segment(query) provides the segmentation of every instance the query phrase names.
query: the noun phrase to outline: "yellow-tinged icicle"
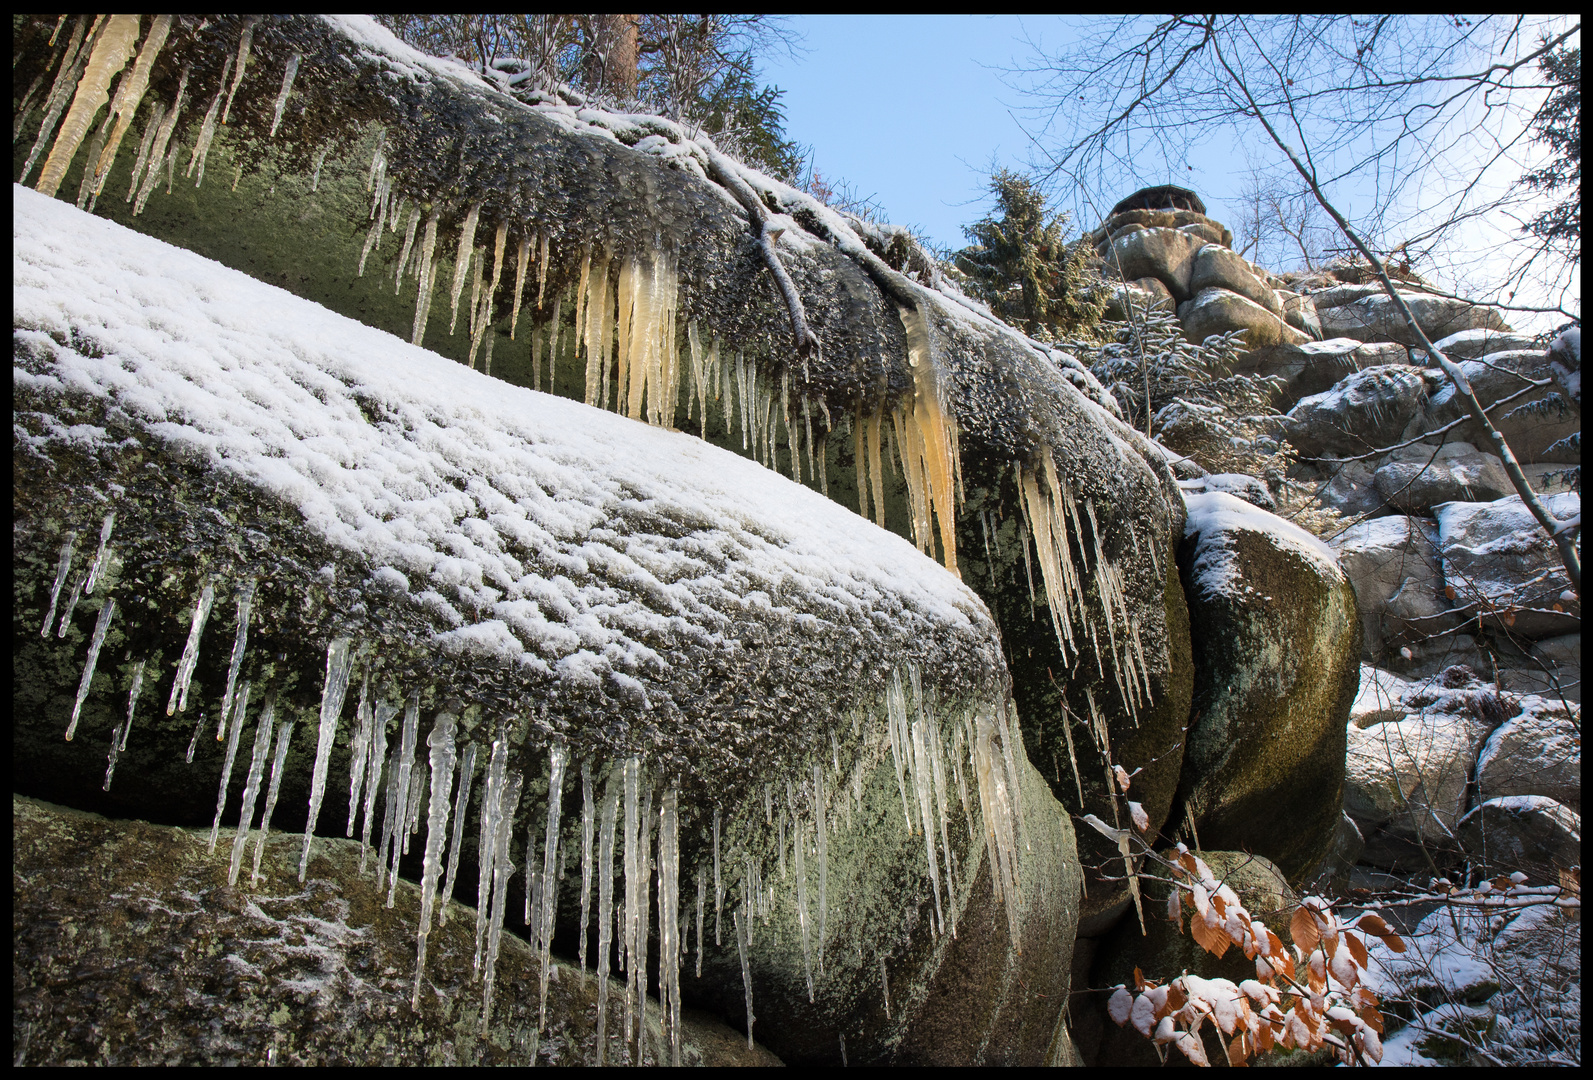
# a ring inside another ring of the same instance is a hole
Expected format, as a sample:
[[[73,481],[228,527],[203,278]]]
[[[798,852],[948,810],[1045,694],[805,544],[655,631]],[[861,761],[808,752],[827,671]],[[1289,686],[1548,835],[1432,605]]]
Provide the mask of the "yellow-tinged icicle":
[[[102,191],[120,144],[136,113],[147,90],[155,60],[168,37],[173,19],[172,15],[156,15],[132,71],[119,88],[110,112],[116,119],[116,124],[94,168],[95,182],[93,191],[96,196]]]
[[[103,33],[95,43],[84,72],[78,83],[72,102],[40,175],[36,190],[51,197],[55,195],[83,139],[100,109],[109,99],[109,88],[112,78],[123,69],[134,49],[139,33],[139,20],[137,15],[111,15]]]
[[[914,378],[914,395],[898,418],[896,435],[914,514],[915,539],[923,551],[931,549],[930,518],[932,513],[938,525],[943,565],[960,578],[956,557],[953,440],[939,394],[932,338],[924,311],[902,309],[900,313],[907,336],[909,360]]]
[[[607,407],[608,357],[607,347],[611,332],[609,322],[608,286],[609,256],[604,253],[599,256],[586,279],[587,294],[584,306],[584,324],[580,328],[580,338],[586,354],[586,404],[603,408]]]
[[[450,334],[455,332],[457,324],[457,311],[474,246],[474,240],[481,204],[476,202],[469,209],[462,225],[458,243],[451,289],[450,305],[451,309]]]
[[[531,240],[529,234],[522,237],[517,254],[516,280],[510,328],[510,338],[514,341],[522,301],[525,279],[531,251]]]

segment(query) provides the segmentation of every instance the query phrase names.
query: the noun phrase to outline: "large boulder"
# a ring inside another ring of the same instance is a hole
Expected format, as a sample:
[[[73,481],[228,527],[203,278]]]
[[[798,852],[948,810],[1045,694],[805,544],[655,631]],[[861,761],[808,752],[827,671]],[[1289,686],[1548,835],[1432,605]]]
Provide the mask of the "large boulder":
[[[1380,289],[1351,298],[1350,288],[1312,295],[1324,335],[1351,337],[1365,342],[1388,341],[1414,347],[1420,343],[1390,298]],[[1401,292],[1401,297],[1428,338],[1433,341],[1467,330],[1508,331],[1508,327],[1496,309],[1424,293]],[[1331,303],[1342,296],[1343,302]]]
[[[1458,666],[1446,670],[1440,679],[1404,693],[1402,719],[1391,719],[1363,728],[1350,726],[1343,793],[1344,809],[1357,824],[1367,844],[1361,861],[1385,869],[1420,870],[1433,862],[1446,867],[1464,856],[1454,839],[1456,825],[1469,808],[1469,791],[1478,754],[1489,733],[1512,715],[1516,706],[1466,668]]]
[[[1492,628],[1528,641],[1575,632],[1580,629],[1580,599],[1572,589],[1557,548],[1517,495],[1486,502],[1448,502],[1435,508],[1444,578],[1456,609]],[[1542,500],[1558,521],[1580,516],[1579,494],[1545,495]]]
[[[1362,623],[1365,655],[1380,664],[1403,647],[1456,628],[1462,621],[1445,598],[1436,524],[1427,519],[1395,515],[1359,522],[1343,530],[1330,542],[1352,584]]]
[[[1438,447],[1419,444],[1394,450],[1374,474],[1374,485],[1385,502],[1400,512],[1420,516],[1431,516],[1434,506],[1451,501],[1490,501],[1513,494],[1514,487],[1500,459],[1492,454],[1481,453],[1469,443],[1451,442]]]
[[[1192,342],[1204,342],[1207,337],[1239,330],[1246,331],[1244,342],[1247,347],[1264,348],[1281,344],[1301,344],[1308,340],[1305,334],[1286,324],[1275,314],[1256,302],[1224,288],[1206,287],[1200,289],[1192,299],[1178,305],[1178,315],[1183,325],[1185,337]]]
[[[596,1063],[598,980],[574,966],[554,961],[547,974],[546,1026],[537,1040],[542,968],[536,951],[514,933],[502,937],[494,967],[498,991],[485,1018],[482,975],[474,963],[476,912],[465,905],[446,903],[448,920],[431,931],[418,1009],[411,1006],[421,890],[400,880],[391,906],[373,876],[360,870],[359,844],[335,839],[318,846],[305,881],[298,881],[298,838],[278,835],[265,844],[258,883],[249,881],[252,853],[238,885],[229,885],[227,861],[207,852],[207,832],[109,819],[13,796],[13,1010],[18,1032],[16,1065],[280,1066],[589,1065]],[[711,1017],[687,1010],[680,1028],[683,1065],[779,1065],[773,1054]],[[626,1062],[624,985],[612,981],[607,996],[606,1061]],[[643,1023],[642,1064],[668,1064],[671,1055],[657,1001],[649,997]]]
[[[1320,861],[1339,819],[1347,716],[1358,686],[1361,631],[1353,589],[1330,548],[1300,528],[1222,492],[1187,495],[1189,517],[1178,563],[1189,601],[1196,681],[1179,795],[1204,846],[1249,851],[1270,859],[1293,879]]]
[[[1190,282],[1190,291],[1196,294],[1207,288],[1221,288],[1240,295],[1265,308],[1274,315],[1281,317],[1285,314],[1283,304],[1273,290],[1264,280],[1264,272],[1230,249],[1218,243],[1212,243],[1200,249],[1196,254]]]
[[[1196,255],[1208,242],[1206,238],[1176,228],[1160,227],[1142,227],[1119,233],[1110,243],[1109,249],[1104,256],[1107,266],[1127,281],[1149,276],[1161,281],[1177,301],[1182,302],[1192,297],[1191,282]]]
[[[1286,431],[1289,440],[1303,457],[1312,458],[1355,456],[1385,449],[1409,436],[1423,416],[1428,399],[1443,383],[1443,375],[1410,365],[1381,365],[1352,373],[1324,392],[1303,399],[1287,414]]]
[[[1317,462],[1318,469],[1327,475],[1316,490],[1316,499],[1323,507],[1336,511],[1346,518],[1371,517],[1392,512],[1374,486],[1375,460],[1326,458]]]
[[[1463,330],[1432,342],[1434,346],[1448,358],[1455,361],[1476,360],[1493,353],[1517,350],[1531,350],[1534,343],[1533,336],[1506,330],[1477,328]],[[1413,362],[1432,364],[1436,362],[1423,350],[1413,348],[1411,355]]]
[[[1067,980],[1068,882],[1078,875],[1065,819],[1040,788],[1012,722],[998,634],[978,596],[909,544],[812,491],[689,436],[501,383],[205,260],[21,189],[14,193],[14,371],[19,469],[16,480],[18,716],[12,743],[28,789],[173,823],[208,823],[224,765],[211,721],[226,722],[233,673],[301,732],[282,765],[280,827],[305,831],[356,828],[339,792],[371,719],[364,705],[408,700],[402,737],[391,714],[389,784],[432,716],[432,762],[449,715],[503,777],[524,777],[527,797],[512,817],[467,833],[500,840],[518,866],[518,842],[562,806],[561,847],[578,851],[597,796],[624,801],[630,852],[648,882],[625,890],[629,926],[652,904],[650,858],[666,895],[711,876],[715,903],[759,909],[754,996],[783,1004],[764,1036],[797,1059],[839,1060],[842,1033],[859,1059],[889,1060],[926,1001],[968,1013],[1019,975],[1045,995],[993,1014],[969,1042],[924,1040],[920,1061],[1000,1045],[1005,1060],[1042,1061],[1053,1051]],[[706,947],[704,981],[682,980],[686,999],[742,1001],[742,967],[733,933]],[[582,873],[568,875],[554,902],[560,954],[576,954]],[[942,918],[987,930],[967,969],[941,964]],[[107,746],[131,700],[136,717],[110,793],[101,792]],[[911,991],[886,1018],[877,976],[883,960]],[[813,850],[806,869],[774,881],[794,855],[785,834]],[[215,601],[207,635],[187,621],[204,595]],[[1012,882],[1048,882],[1046,898],[1017,900]],[[244,765],[219,784],[229,819]],[[821,993],[809,1002],[806,970],[819,957]],[[228,757],[252,714],[230,718]],[[422,798],[427,750],[406,798]],[[462,856],[460,881],[474,880],[473,851]],[[417,839],[403,865],[415,874],[422,850]],[[568,760],[562,799],[550,780]],[[177,664],[191,639],[199,666]],[[520,877],[505,903],[525,902]]]
[[[1521,796],[1544,796],[1580,812],[1580,709],[1549,698],[1531,695],[1520,698],[1520,712],[1493,732],[1480,752],[1477,764],[1477,782],[1480,799],[1489,800]]]
[[[1580,461],[1579,445],[1566,440],[1580,433],[1580,407],[1554,386],[1534,387],[1529,380],[1547,380],[1553,376],[1552,365],[1546,353],[1538,350],[1520,350],[1493,354],[1459,364],[1485,410],[1510,397],[1512,403],[1490,411],[1490,419],[1520,461],[1575,463]],[[1462,420],[1446,437],[1482,446],[1490,445],[1485,432],[1467,416],[1467,409],[1457,390],[1447,382],[1432,395],[1423,429],[1431,431]]]
[[[1581,865],[1580,814],[1545,796],[1520,795],[1489,799],[1472,810],[1458,823],[1457,836],[1481,873],[1490,875],[1526,873],[1529,885],[1554,885],[1560,882],[1560,872]]]
[[[1579,632],[1541,640],[1534,643],[1524,656],[1513,659],[1509,666],[1501,670],[1501,677],[1512,691],[1540,695],[1552,701],[1580,704],[1582,659]]]

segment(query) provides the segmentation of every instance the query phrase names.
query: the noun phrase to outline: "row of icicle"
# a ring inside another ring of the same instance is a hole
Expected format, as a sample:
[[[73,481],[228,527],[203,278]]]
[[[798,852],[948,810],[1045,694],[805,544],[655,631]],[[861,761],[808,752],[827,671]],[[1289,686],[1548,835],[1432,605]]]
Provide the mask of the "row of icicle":
[[[608,974],[616,911],[620,914],[619,959],[626,976],[624,1037],[628,1053],[641,1055],[652,881],[656,875],[662,1008],[670,1062],[680,1063],[680,959],[686,955],[689,924],[681,901],[678,787],[657,788],[640,757],[630,757],[613,768],[599,798],[590,761],[580,764],[582,810],[579,962],[584,973],[594,877],[597,885],[598,1063],[606,1046]],[[1017,745],[1004,708],[974,710],[954,727],[949,748],[922,689],[915,664],[893,671],[885,695],[881,753],[887,744],[909,834],[923,836],[934,907],[933,933],[956,933],[957,868],[947,832],[953,781],[973,841],[981,822],[996,898],[1005,905],[1014,942],[1018,941],[1018,857],[1024,820],[1017,799]],[[375,853],[377,887],[388,886],[387,906],[396,902],[399,863],[419,829],[429,789],[413,1003],[418,1009],[432,921],[445,924],[458,867],[478,748],[456,746],[457,712],[440,709],[427,742],[429,762],[417,761],[420,709],[416,692],[402,706],[372,692],[369,669],[361,679],[351,750],[348,837],[359,831],[361,872]],[[813,1001],[815,968],[822,976],[829,907],[829,837],[841,819],[826,810],[836,803],[848,831],[862,798],[866,760],[859,754],[847,775],[832,731],[829,779],[821,759],[800,780],[788,780],[777,820],[773,785],[763,789],[764,824],[777,827],[776,863],[779,881],[791,873],[809,999]],[[509,837],[526,779],[507,770],[509,740],[502,730],[490,744],[481,805],[475,963],[483,983],[483,1031],[490,1015],[512,861]],[[538,1033],[544,1024],[556,901],[565,863],[560,826],[569,750],[556,741],[549,749],[548,798],[540,861],[534,830],[525,846],[525,920],[542,964]],[[266,692],[256,725],[230,858],[228,885],[237,884],[252,825],[257,829],[250,881],[256,884],[294,728],[291,720],[277,721],[275,691]],[[252,694],[251,681],[241,678],[257,584],[248,579],[235,590],[236,628],[215,738],[227,744],[209,846],[216,847]],[[345,700],[358,660],[349,638],[337,638],[328,647],[307,821],[298,869],[304,881]],[[100,591],[114,564],[114,513],[105,516],[95,554],[86,570],[72,576],[77,533],[69,533],[62,546],[42,634],[64,636],[78,602]],[[750,954],[756,920],[769,924],[777,885],[764,877],[764,860],[744,851],[740,857],[742,902],[731,913],[747,1000],[749,1044],[753,1024]],[[167,705],[168,716],[186,710],[201,641],[218,590],[209,582],[197,594]],[[73,739],[117,602],[103,598],[65,738]],[[148,667],[143,660],[133,666],[126,717],[111,734],[105,790],[126,747]],[[722,814],[713,817],[712,900],[715,944],[722,944],[726,876],[721,851]],[[697,975],[701,975],[708,870],[696,874]],[[615,896],[614,857],[622,844],[624,897]],[[190,763],[207,719],[201,714],[185,757]],[[972,770],[979,814],[974,813],[964,766]],[[383,799],[382,832],[372,841],[378,799]],[[881,957],[881,989],[889,1013],[888,975]],[[402,712],[396,744],[389,748],[389,725]],[[254,810],[264,784],[267,798],[257,821]],[[853,735],[862,736],[861,714],[854,714]],[[809,897],[809,878],[817,876],[818,896]]]

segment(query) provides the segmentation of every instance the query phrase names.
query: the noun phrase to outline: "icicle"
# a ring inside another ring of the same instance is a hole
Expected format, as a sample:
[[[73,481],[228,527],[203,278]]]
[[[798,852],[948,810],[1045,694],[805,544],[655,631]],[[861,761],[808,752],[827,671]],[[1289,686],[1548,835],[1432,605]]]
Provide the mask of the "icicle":
[[[78,534],[74,531],[68,533],[60,549],[57,573],[52,587],[50,603],[41,630],[41,637],[48,638],[50,628],[54,622],[56,612],[63,585],[67,578],[73,558],[75,541]]]
[[[641,890],[644,858],[640,850],[639,825],[639,807],[640,759],[632,755],[624,764],[624,867],[625,875],[624,944],[623,949],[627,979],[624,1033],[625,1042],[629,1048],[636,1019],[636,986],[639,981],[638,964],[639,946],[637,939],[640,928],[640,908],[643,902],[637,897]]]
[[[448,828],[449,804],[455,764],[455,732],[458,716],[446,710],[438,713],[428,740],[430,751],[431,791],[421,885],[421,904],[417,935],[417,954],[415,980],[411,1002],[412,1010],[418,1010],[420,992],[424,976],[428,938],[439,875]]]
[[[802,941],[804,967],[809,1003],[815,1002],[810,935],[805,857],[806,845],[802,820],[795,816],[795,809],[793,805],[793,846],[798,907],[797,912]]]
[[[56,124],[71,98],[93,39],[93,31],[89,35],[89,40],[85,43],[84,34],[87,25],[86,17],[80,15],[75,21],[71,37],[63,53],[59,68],[45,101],[39,133],[17,182],[25,183],[39,157],[55,132]],[[97,30],[104,16],[97,16],[93,27]],[[27,114],[18,115],[19,121]]]
[[[521,795],[524,777],[516,772],[508,781],[501,795],[501,804],[495,818],[493,853],[491,860],[493,867],[492,912],[485,972],[480,1031],[483,1036],[489,1030],[494,989],[496,962],[500,946],[505,915],[508,881],[513,869],[509,851],[513,820]]]
[[[82,706],[88,694],[97,663],[97,659],[107,631],[116,609],[116,603],[114,599],[107,598],[102,604],[100,614],[92,637],[71,718],[65,734],[66,741],[72,741],[78,723]]]
[[[481,207],[481,203],[473,203],[468,211],[461,227],[456,253],[450,296],[451,320],[449,334],[456,332],[458,305],[474,250],[474,238]]]
[[[421,216],[421,211],[418,204],[411,209],[405,232],[405,237],[402,247],[397,269],[395,273],[395,296],[401,291],[402,280],[413,246],[416,232]]]
[[[678,881],[679,877],[678,789],[672,786],[665,794],[662,807],[658,845],[660,960],[660,1004],[668,1034],[671,1067],[681,1067],[681,1007],[679,977],[680,958]]]
[[[608,978],[613,941],[613,863],[617,810],[622,782],[620,769],[614,769],[607,782],[601,817],[598,860],[599,883],[597,976],[598,991],[596,1055],[593,1065],[600,1066],[604,1064],[606,1045]]]
[[[150,156],[150,163],[134,203],[134,216],[141,214],[150,196],[159,184],[161,168],[173,165],[176,149],[167,150],[180,117],[186,96],[186,87],[191,68],[185,65],[179,79],[178,90],[170,110],[166,111],[157,129]]]
[[[483,945],[486,933],[493,864],[492,854],[495,849],[496,823],[507,766],[507,739],[501,733],[492,743],[480,818],[480,836],[478,850],[478,888],[477,919],[474,958],[475,970],[480,971]]]
[[[723,945],[721,936],[723,891],[720,850],[721,822],[721,809],[716,806],[714,811],[713,828],[714,905],[715,919],[715,936],[716,946]]]
[[[201,185],[209,149],[214,137],[223,99],[223,90],[219,87],[204,117],[189,164],[185,172],[185,177],[194,175],[196,167],[199,175],[195,185],[196,189]],[[232,61],[230,55],[225,62],[221,78],[224,83]]]
[[[368,231],[358,264],[356,277],[363,277],[364,270],[370,254],[377,247],[383,223],[380,219],[372,223]]]
[[[246,680],[239,690],[239,699],[237,707],[237,722],[232,725],[231,734],[229,738],[219,786],[216,811],[207,849],[210,853],[214,852],[219,832],[222,814],[225,807],[231,772],[234,764],[240,736],[246,713],[250,688],[250,683]]]
[[[956,901],[954,872],[947,826],[947,808],[946,787],[940,740],[932,727],[926,726],[925,737],[931,769],[939,830],[946,874],[947,911],[952,935],[956,937]]]
[[[119,87],[108,117],[116,117],[115,128],[93,167],[94,183],[93,190],[95,197],[102,191],[121,142],[135,115],[146,92],[155,60],[163,46],[172,26],[173,15],[156,15],[132,70]]]
[[[279,726],[277,732],[276,750],[265,808],[262,813],[261,825],[254,856],[251,881],[256,884],[260,879],[260,870],[262,855],[268,838],[271,819],[276,804],[290,741],[292,726],[291,721],[284,721]],[[262,722],[268,726],[274,715],[275,692],[268,695]]]
[[[944,932],[946,923],[941,901],[939,874],[934,843],[935,829],[932,810],[931,771],[924,729],[924,721],[920,719],[912,722],[909,738],[913,777],[926,849],[929,874],[936,913],[936,925]]]
[[[882,955],[879,959],[882,987],[882,994],[886,1018],[889,1020],[891,1016],[888,981],[888,975],[885,958]]]
[[[189,685],[198,657],[200,639],[214,599],[213,585],[206,583],[198,597],[185,649],[180,660],[166,712],[168,716],[178,711],[185,711]]]
[[[352,838],[358,821],[359,799],[365,776],[368,755],[372,738],[373,715],[369,695],[369,671],[368,666],[362,678],[359,700],[356,710],[357,728],[350,750],[350,797],[347,815],[346,838]]]
[[[79,210],[86,210],[91,213],[95,200],[95,177],[92,170],[92,163],[96,161],[103,150],[113,122],[114,117],[106,116],[103,122],[98,125],[92,138],[88,144],[86,154],[87,163],[81,174],[78,194],[76,200],[76,205]],[[121,82],[126,83],[125,75]]]
[[[301,54],[294,52],[287,63],[280,90],[274,104],[274,115],[268,138],[274,138],[284,112],[301,59]]]
[[[822,766],[816,761],[813,766],[813,776],[817,847],[817,855],[819,862],[819,889],[818,968],[822,976],[824,968],[824,952],[827,922],[827,831]]]
[[[706,877],[703,869],[699,864],[696,875],[697,888],[696,909],[696,977],[701,978],[702,974],[702,962],[704,947],[703,935],[706,888]]]
[[[907,793],[903,761],[907,727],[904,693],[901,680],[901,669],[894,670],[886,694],[888,732],[895,774],[901,796],[905,820],[910,834],[915,831]]]
[[[541,970],[539,1019],[538,1030],[546,1025],[546,1003],[550,972],[550,950],[553,933],[558,890],[554,874],[558,859],[559,829],[562,805],[563,782],[568,750],[562,743],[554,742],[550,748],[549,784],[544,845],[543,896],[541,911],[535,914],[539,922],[537,931]]]
[[[485,255],[480,249],[473,249],[471,256],[471,295],[469,305],[468,335],[470,339],[468,350],[468,365],[473,371],[475,367],[475,354],[481,339],[478,332],[482,330],[483,319],[481,296],[483,289]]]
[[[115,512],[110,512],[103,519],[98,548],[93,562],[82,587],[84,597],[92,594],[107,566],[111,555],[109,544],[115,520]]]
[[[306,877],[312,841],[325,789],[329,764],[352,665],[348,638],[338,638],[329,643],[320,714],[319,738],[309,799],[309,809],[299,867],[299,882],[303,882]]]
[[[521,238],[517,254],[515,291],[510,326],[510,339],[515,340],[526,274],[530,260],[531,246],[531,238],[528,233]]]
[[[236,886],[239,875],[262,778],[265,760],[269,753],[272,734],[270,709],[262,712],[257,728],[249,769],[241,799],[240,811],[230,860],[228,882],[229,886]],[[242,726],[241,710],[238,727]]]
[[[421,345],[429,315],[436,267],[434,259],[440,208],[435,208],[426,223],[419,259],[419,277],[417,295],[417,305],[412,334],[412,344]]]
[[[365,786],[364,820],[361,835],[361,849],[360,874],[364,873],[366,857],[369,851],[375,816],[376,802],[387,760],[387,724],[398,711],[398,707],[387,702],[376,704],[372,725],[372,741],[367,753],[367,772]],[[378,837],[377,846],[381,846],[381,837]],[[379,866],[378,873],[379,880],[382,872]]]
[[[241,33],[232,82],[228,91],[221,121],[224,126],[229,122],[231,104],[244,76],[246,66],[249,60],[253,33],[258,20],[251,17],[246,23]]]
[[[217,736],[218,742],[224,737],[233,703],[233,694],[247,644],[249,619],[257,584],[256,580],[252,579],[244,584],[237,597],[237,629],[229,669],[228,677],[218,723]]]
[[[745,901],[741,909],[733,913],[739,955],[743,977],[745,998],[747,1038],[749,1049],[754,1045],[753,1028],[754,1022],[752,984],[749,960],[750,914],[744,916]]]
[[[586,354],[586,392],[587,404],[603,407],[607,406],[608,347],[611,330],[611,311],[609,301],[608,257],[604,254],[592,268],[588,292],[585,302],[584,325],[578,325],[578,340],[584,346]]]
[[[464,758],[460,761],[454,809],[452,838],[449,846],[446,873],[440,893],[440,903],[438,913],[438,926],[446,925],[462,845],[465,819],[468,808],[474,768],[478,747],[472,742],[465,749]]]
[[[139,34],[139,19],[137,15],[112,15],[94,46],[69,108],[36,185],[36,191],[54,197],[96,115],[109,99],[109,88],[112,78],[122,70],[133,51]]]
[[[128,195],[124,201],[131,202],[138,191],[140,181],[150,163],[150,154],[156,135],[164,120],[166,108],[163,102],[156,102],[145,127],[131,176]]]
[[[119,755],[126,751],[128,738],[133,721],[136,706],[142,687],[146,665],[146,660],[138,660],[134,666],[128,700],[127,718],[118,732],[113,730],[111,750],[109,755],[107,771],[104,782],[103,790],[108,792]]]

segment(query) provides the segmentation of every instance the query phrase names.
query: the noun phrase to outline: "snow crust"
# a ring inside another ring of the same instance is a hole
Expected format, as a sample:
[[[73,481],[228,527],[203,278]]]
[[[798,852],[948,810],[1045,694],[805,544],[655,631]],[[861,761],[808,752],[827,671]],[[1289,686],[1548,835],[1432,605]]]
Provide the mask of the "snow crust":
[[[1233,552],[1224,537],[1229,534],[1242,531],[1263,533],[1277,549],[1297,554],[1315,571],[1326,579],[1337,580],[1341,573],[1336,554],[1329,546],[1305,530],[1228,493],[1220,491],[1182,493],[1187,513],[1183,536],[1198,538],[1192,565],[1192,577],[1195,587],[1218,595],[1243,585],[1241,572]]]
[[[505,659],[576,681],[657,668],[658,656],[645,640],[682,635],[714,646],[736,613],[796,614],[791,602],[855,623],[883,617],[995,639],[993,625],[976,595],[912,545],[799,484],[697,439],[495,380],[203,258],[13,186],[15,343],[54,356],[42,371],[14,367],[15,385],[112,401],[169,442],[299,511],[308,529],[367,560],[381,583],[405,587],[454,627],[436,638],[441,648]],[[677,523],[670,537],[635,521]]]

